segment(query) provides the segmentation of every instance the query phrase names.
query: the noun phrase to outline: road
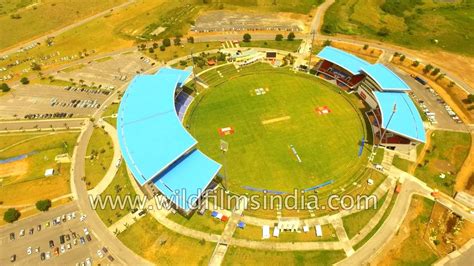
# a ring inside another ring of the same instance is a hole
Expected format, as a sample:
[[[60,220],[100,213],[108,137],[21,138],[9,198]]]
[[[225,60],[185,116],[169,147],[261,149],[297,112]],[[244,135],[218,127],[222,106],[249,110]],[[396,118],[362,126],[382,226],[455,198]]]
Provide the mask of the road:
[[[82,25],[95,19],[106,15],[114,11],[122,9],[126,7],[135,2],[135,0],[129,0],[129,1],[117,6],[110,8],[102,12],[96,14],[74,23],[55,31],[37,38],[33,40],[18,44],[5,50],[0,52],[0,56],[10,55],[16,52],[23,47],[27,46],[31,44],[41,43],[45,41],[50,37],[55,37],[59,35],[72,29]]]

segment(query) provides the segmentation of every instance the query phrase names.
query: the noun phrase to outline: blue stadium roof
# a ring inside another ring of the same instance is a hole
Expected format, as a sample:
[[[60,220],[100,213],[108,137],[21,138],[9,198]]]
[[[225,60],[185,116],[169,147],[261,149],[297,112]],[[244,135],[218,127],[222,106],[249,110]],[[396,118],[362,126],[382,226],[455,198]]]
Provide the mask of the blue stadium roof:
[[[209,184],[213,177],[217,174],[221,167],[221,165],[212,160],[198,150],[194,150],[182,157],[158,176],[153,182],[158,189],[169,199],[175,203],[179,207],[187,212],[190,210],[203,191]]]
[[[175,110],[174,101],[175,91],[178,83],[183,82],[190,76],[190,71],[175,70],[162,68],[157,74],[136,76],[132,81],[122,99],[117,118],[117,128],[120,147],[125,161],[138,182],[142,185],[157,175],[176,160],[195,146],[197,142],[182,126]]]
[[[352,73],[354,75],[360,74],[363,67],[371,66],[368,62],[367,62],[351,54],[338,49],[334,48],[330,46],[326,46],[319,52],[317,56],[340,66]]]
[[[375,91],[374,93],[380,109],[382,117],[382,128],[414,140],[421,142],[426,142],[425,133],[421,117],[416,107],[410,97],[404,92],[379,92]],[[390,117],[392,114],[394,105],[396,105],[396,111],[391,120]]]
[[[382,64],[378,64],[370,65],[370,64],[361,68],[364,72],[368,75],[380,86],[382,90],[393,91],[406,91],[411,90],[410,88],[403,80]]]
[[[333,47],[327,46],[318,53],[318,57],[324,59],[340,66],[355,75],[364,72],[374,80],[380,87],[383,91],[407,91],[411,89],[406,83],[388,68],[381,64],[371,64],[351,54]]]

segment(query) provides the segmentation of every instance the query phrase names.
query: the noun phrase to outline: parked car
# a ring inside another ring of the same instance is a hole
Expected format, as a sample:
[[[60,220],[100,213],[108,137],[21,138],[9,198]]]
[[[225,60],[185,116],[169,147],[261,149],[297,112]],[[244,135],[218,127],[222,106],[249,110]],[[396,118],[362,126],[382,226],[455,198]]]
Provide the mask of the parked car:
[[[55,241],[51,240],[49,242],[49,247],[52,248],[54,247],[54,242]]]
[[[16,256],[14,253],[10,258],[10,262],[15,262],[16,260]]]
[[[11,232],[13,233],[10,233],[10,240],[15,240],[15,233]]]

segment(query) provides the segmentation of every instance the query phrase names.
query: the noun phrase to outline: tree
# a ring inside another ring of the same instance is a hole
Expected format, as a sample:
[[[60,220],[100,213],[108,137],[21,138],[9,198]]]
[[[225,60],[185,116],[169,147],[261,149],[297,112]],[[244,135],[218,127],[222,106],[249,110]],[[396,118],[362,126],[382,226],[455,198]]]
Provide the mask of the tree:
[[[153,47],[150,47],[149,49],[149,53],[154,53],[154,51]]]
[[[3,216],[4,221],[9,222],[7,223],[12,223],[17,220],[18,220],[21,215],[21,213],[17,210],[13,208],[9,208],[4,214],[4,218]]]
[[[425,74],[430,72],[433,68],[434,67],[430,64],[426,65],[423,69],[423,71]]]
[[[325,40],[323,43],[323,47],[328,46],[330,46],[332,42],[330,41],[332,40]]]
[[[0,86],[0,91],[5,92],[7,92],[11,90],[9,86],[5,83],[2,83]]]
[[[35,62],[34,61],[31,65],[31,69],[35,71],[39,71],[41,70],[41,66]]]
[[[159,48],[159,44],[155,42],[154,42],[152,46],[153,46],[153,49],[155,49]]]
[[[180,37],[176,37],[174,40],[174,44],[175,46],[179,46],[181,44],[181,40]]]
[[[367,45],[366,43],[363,47],[363,50],[367,50],[369,47],[368,43]]]
[[[282,34],[278,34],[275,36],[275,40],[278,41],[282,41],[284,37],[283,36]]]
[[[51,200],[47,199],[45,200],[40,200],[36,202],[36,208],[40,211],[44,211],[42,212],[48,211],[51,206],[52,205]]]
[[[402,63],[405,59],[407,57],[405,55],[401,55],[399,59]]]
[[[419,66],[420,62],[419,64],[419,61],[415,60],[412,64],[412,66],[416,67]]]
[[[163,43],[162,41],[163,46],[167,47],[171,46],[171,42],[169,38],[163,39]]]
[[[226,60],[226,54],[223,53],[219,53],[217,57],[217,60],[222,62]]]
[[[20,82],[24,85],[30,84],[28,83],[30,82],[29,79],[26,77],[22,77],[24,78],[21,78]]]
[[[470,103],[474,103],[474,94],[469,94],[467,98],[467,101]]]
[[[376,33],[380,36],[384,37],[389,35],[390,34],[390,30],[386,27],[381,27],[383,28],[380,28],[378,32]]]
[[[163,45],[161,46],[160,47],[160,51],[165,51],[166,49],[167,48]]]
[[[290,32],[287,37],[288,42],[289,41],[293,41],[295,38],[295,34],[292,32]]]
[[[246,42],[250,42],[251,40],[251,35],[249,33],[245,33],[243,36],[243,41]]]
[[[457,84],[453,81],[452,81],[448,84],[448,88],[450,88],[455,87],[453,86]]]
[[[322,27],[322,29],[323,33],[330,34],[331,34],[336,31],[335,28],[336,27],[332,24],[324,24]]]
[[[187,38],[187,42],[190,43],[194,43],[194,38],[195,37],[191,36]]]

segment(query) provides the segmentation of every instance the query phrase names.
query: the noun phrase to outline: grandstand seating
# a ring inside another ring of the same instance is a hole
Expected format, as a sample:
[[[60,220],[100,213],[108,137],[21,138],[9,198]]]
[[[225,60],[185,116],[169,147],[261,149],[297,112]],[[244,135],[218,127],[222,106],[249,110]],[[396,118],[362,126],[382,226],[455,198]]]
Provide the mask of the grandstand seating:
[[[182,122],[187,109],[194,99],[192,96],[182,91],[176,96],[175,101],[175,105],[176,113],[177,113],[180,120]]]

